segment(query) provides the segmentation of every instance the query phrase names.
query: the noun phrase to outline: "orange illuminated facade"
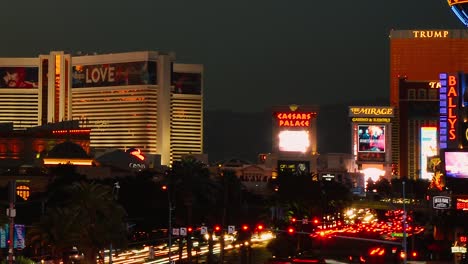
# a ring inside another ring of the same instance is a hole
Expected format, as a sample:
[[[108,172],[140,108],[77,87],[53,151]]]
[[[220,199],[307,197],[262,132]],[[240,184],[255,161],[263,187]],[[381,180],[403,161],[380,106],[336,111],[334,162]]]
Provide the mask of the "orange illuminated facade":
[[[390,39],[390,102],[392,106],[397,106],[399,98],[399,78],[406,77],[410,80],[438,80],[440,72],[451,72],[468,71],[468,30],[418,30],[392,30],[389,37]]]
[[[428,126],[438,126],[438,105],[439,101],[438,92],[440,88],[439,74],[443,72],[451,72],[468,71],[468,30],[427,29],[415,29],[413,30],[392,30],[389,35],[390,49],[390,104],[395,107],[395,117],[392,122],[392,153],[393,173],[397,175],[418,178],[421,170],[419,167],[420,161],[417,154],[421,150],[419,145],[421,127]]]

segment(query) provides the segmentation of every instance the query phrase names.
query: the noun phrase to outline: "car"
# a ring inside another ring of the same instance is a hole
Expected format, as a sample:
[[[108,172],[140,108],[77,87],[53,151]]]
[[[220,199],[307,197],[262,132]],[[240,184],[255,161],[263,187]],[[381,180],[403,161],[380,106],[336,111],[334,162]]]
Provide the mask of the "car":
[[[269,259],[264,263],[267,264],[291,264],[293,263],[291,258],[285,258],[273,257]]]
[[[297,254],[294,258],[293,256],[292,261],[293,264],[300,263],[309,263],[326,264],[326,261],[324,257],[314,252],[306,252],[308,251]]]
[[[399,264],[403,262],[403,257],[401,248],[396,246],[388,245],[379,245],[370,247],[367,253],[359,256],[359,261],[353,263],[379,264]]]
[[[74,247],[67,253],[69,260],[73,263],[78,263],[84,259],[84,254],[81,252],[75,247]]]
[[[348,258],[349,263],[355,263],[362,264],[366,263],[365,257],[361,255],[349,255]]]

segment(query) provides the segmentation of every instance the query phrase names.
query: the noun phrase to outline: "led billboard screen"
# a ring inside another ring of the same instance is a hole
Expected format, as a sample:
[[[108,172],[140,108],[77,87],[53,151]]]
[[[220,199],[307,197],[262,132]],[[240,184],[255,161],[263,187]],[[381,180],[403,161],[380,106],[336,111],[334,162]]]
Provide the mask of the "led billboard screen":
[[[278,136],[279,144],[279,150],[289,152],[306,152],[309,148],[311,143],[310,142],[309,132],[304,130],[284,130],[279,132]]]
[[[447,151],[444,153],[445,171],[445,175],[448,177],[468,179],[468,152],[454,151]]]
[[[174,72],[173,75],[172,83],[173,87],[173,92],[177,94],[193,94],[200,95],[201,93],[202,81],[201,74],[199,73],[190,73]]]
[[[363,152],[384,153],[385,151],[385,125],[358,125],[358,152]]]
[[[156,85],[157,81],[156,62],[152,61],[143,61],[139,62],[115,63],[106,64],[88,65],[75,65],[72,69],[72,87],[75,88],[98,87],[136,85]]]
[[[421,178],[430,180],[433,176],[433,173],[428,171],[428,158],[431,157],[436,156],[438,152],[437,143],[437,127],[421,127],[420,150],[420,162]]]
[[[287,160],[278,160],[278,172],[281,174],[303,175],[308,175],[310,172],[310,163],[307,161]]]
[[[33,88],[38,87],[38,72],[39,72],[37,67],[0,67],[0,88]]]

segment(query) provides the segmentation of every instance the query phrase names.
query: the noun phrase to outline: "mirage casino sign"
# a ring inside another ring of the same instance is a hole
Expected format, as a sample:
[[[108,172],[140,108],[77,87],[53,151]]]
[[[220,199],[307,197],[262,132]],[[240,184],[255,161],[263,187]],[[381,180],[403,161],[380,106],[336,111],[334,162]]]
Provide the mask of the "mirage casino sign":
[[[441,149],[452,148],[457,148],[459,139],[458,138],[458,124],[459,122],[458,117],[459,99],[458,80],[456,75],[450,75],[446,73],[440,73],[440,79],[441,87],[439,90],[440,108],[440,117],[439,121],[440,131],[439,140]]]
[[[277,125],[280,127],[310,127],[311,123],[311,119],[315,118],[317,114],[316,112],[276,112],[275,115],[277,121]]]

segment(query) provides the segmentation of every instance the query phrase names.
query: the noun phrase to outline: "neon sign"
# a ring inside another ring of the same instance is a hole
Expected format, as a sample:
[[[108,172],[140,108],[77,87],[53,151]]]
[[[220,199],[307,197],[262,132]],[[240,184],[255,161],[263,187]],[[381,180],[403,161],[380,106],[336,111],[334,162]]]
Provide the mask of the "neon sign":
[[[463,24],[468,27],[468,0],[449,0],[447,1],[449,6],[452,11]]]
[[[458,118],[457,114],[458,108],[458,96],[457,77],[453,75],[448,75],[445,73],[440,74],[441,84],[441,89],[439,90],[440,106],[440,117],[439,121],[440,129],[440,148],[447,148],[449,143],[452,147],[456,146]]]
[[[428,83],[430,88],[433,89],[437,89],[441,88],[441,86],[440,82],[436,82],[432,81]]]
[[[349,108],[350,116],[382,116],[393,117],[394,113],[393,112],[393,108],[391,107],[351,107]]]
[[[468,3],[468,0],[448,0],[448,4],[451,6],[464,3]]]
[[[131,150],[129,154],[134,156],[139,159],[143,161],[145,158],[142,153],[140,149],[133,149],[135,150]]]
[[[465,211],[468,210],[468,199],[457,198],[456,203],[456,208],[457,210],[461,210]]]
[[[456,77],[454,76],[449,76],[449,90],[447,94],[448,106],[447,104],[448,112],[447,117],[449,125],[449,140],[454,140],[457,138],[456,133],[456,124],[458,119],[456,114],[457,103],[456,105],[456,100],[458,96],[456,84],[457,84]]]
[[[310,122],[312,118],[315,118],[317,113],[313,112],[303,113],[281,112],[280,113],[276,113],[276,118],[278,122],[278,126],[281,127],[308,127],[312,124]]]

